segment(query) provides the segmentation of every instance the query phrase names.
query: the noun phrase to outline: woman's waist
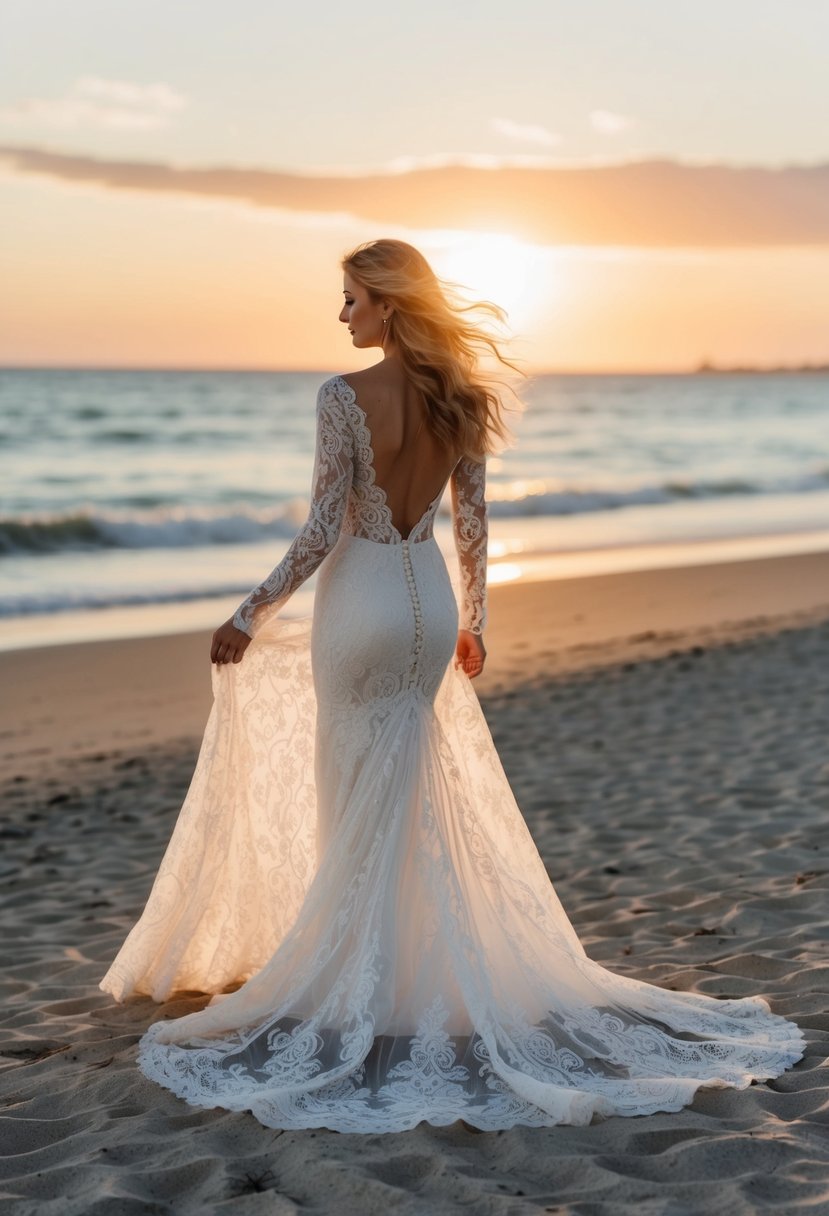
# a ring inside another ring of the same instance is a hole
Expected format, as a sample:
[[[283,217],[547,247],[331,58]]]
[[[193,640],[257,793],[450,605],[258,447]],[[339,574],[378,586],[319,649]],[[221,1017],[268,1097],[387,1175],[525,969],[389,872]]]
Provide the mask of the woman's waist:
[[[442,579],[448,576],[444,555],[434,536],[415,541],[400,540],[389,542],[378,541],[351,533],[343,532],[322,568],[328,567],[329,576],[337,569],[359,574],[369,580],[399,574],[402,579],[409,570],[415,578],[437,576]]]
[[[354,545],[364,547],[373,552],[388,553],[390,560],[400,561],[405,559],[406,553],[412,560],[436,553],[442,557],[437,541],[433,534],[416,540],[398,539],[387,541],[377,540],[357,534],[343,531],[340,535],[336,548]]]

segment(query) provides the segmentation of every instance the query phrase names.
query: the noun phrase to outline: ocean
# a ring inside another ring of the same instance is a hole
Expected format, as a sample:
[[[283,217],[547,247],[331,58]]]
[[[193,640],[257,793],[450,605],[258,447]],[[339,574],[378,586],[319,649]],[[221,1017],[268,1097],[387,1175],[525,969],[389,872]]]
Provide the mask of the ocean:
[[[314,442],[314,406],[318,385],[331,373],[0,369],[0,648],[217,625],[281,557],[306,514]],[[515,443],[489,464],[491,581],[569,575],[673,562],[829,548],[829,375],[823,373],[715,374],[686,375],[540,375],[524,389],[525,410],[512,421]],[[439,513],[438,541],[452,560],[448,492]],[[313,581],[285,609],[290,614],[310,610]]]

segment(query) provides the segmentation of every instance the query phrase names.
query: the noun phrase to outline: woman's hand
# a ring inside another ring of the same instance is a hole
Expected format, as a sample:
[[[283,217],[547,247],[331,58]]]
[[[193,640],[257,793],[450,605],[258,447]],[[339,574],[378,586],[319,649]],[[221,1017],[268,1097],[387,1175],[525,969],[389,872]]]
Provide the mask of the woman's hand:
[[[231,618],[216,629],[212,637],[211,650],[211,663],[222,664],[230,662],[237,663],[241,660],[248,646],[252,640],[248,634],[235,627]]]
[[[481,636],[466,630],[459,630],[456,652],[455,667],[461,666],[468,677],[472,679],[481,674],[486,656],[486,651]]]

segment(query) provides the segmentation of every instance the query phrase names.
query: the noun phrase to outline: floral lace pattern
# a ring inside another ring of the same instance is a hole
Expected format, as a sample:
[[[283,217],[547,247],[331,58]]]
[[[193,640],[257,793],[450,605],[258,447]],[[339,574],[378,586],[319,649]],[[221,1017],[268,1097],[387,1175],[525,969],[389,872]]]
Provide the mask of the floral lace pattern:
[[[316,507],[289,563],[252,602],[257,629],[241,663],[212,668],[214,700],[193,779],[143,912],[99,986],[119,1000],[144,992],[159,1002],[180,989],[212,994],[205,1007],[181,1018],[153,1021],[140,1041],[137,1062],[145,1075],[195,1106],[250,1112],[266,1126],[380,1133],[463,1119],[483,1129],[590,1122],[591,1118],[678,1110],[703,1086],[737,1087],[778,1075],[803,1056],[805,1035],[758,995],[731,1000],[665,989],[613,973],[588,957],[556,894],[508,783],[471,682],[454,663],[459,611],[427,509],[416,539],[394,536],[387,505],[374,482],[370,449],[358,406],[334,377],[321,391]],[[472,554],[468,586],[475,601],[484,524],[483,470],[459,467],[460,552]],[[283,620],[269,611],[299,572],[320,563],[313,620]],[[485,612],[480,600],[467,619],[480,626]]]
[[[463,584],[462,628],[480,635],[486,626],[486,583],[488,516],[485,494],[485,463],[464,458],[458,464],[452,476],[453,505],[455,522],[454,535]]]
[[[319,388],[316,407],[317,430],[309,516],[283,559],[238,607],[233,618],[236,627],[252,636],[287,600],[293,592],[314,573],[336,545],[341,532],[380,543],[404,545],[402,536],[394,525],[384,490],[376,484],[373,451],[365,413],[357,403],[355,391],[341,376],[333,376]],[[476,633],[482,633],[486,617],[487,512],[485,498],[485,462],[462,459],[451,473],[455,538],[463,586],[462,627]],[[434,517],[444,493],[442,488],[406,539],[412,544],[432,537]]]

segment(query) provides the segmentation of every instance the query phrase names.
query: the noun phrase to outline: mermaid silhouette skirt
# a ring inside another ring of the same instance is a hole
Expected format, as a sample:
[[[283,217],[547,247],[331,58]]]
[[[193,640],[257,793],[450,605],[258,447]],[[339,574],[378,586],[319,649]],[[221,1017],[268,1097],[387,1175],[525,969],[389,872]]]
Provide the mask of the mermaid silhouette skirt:
[[[678,1110],[703,1086],[738,1087],[779,1075],[804,1055],[804,1035],[758,996],[731,1000],[671,991],[613,973],[587,957],[552,885],[512,794],[471,683],[453,663],[459,611],[436,540],[387,544],[344,534],[320,569],[313,622],[274,619],[257,634],[241,663],[213,669],[214,702],[191,785],[142,916],[99,986],[119,999],[141,992],[161,1001],[182,988],[214,994],[202,1011],[151,1024],[138,1045],[142,1073],[195,1106],[250,1111],[265,1126],[382,1133],[463,1119],[482,1129],[588,1123],[590,1118]]]

